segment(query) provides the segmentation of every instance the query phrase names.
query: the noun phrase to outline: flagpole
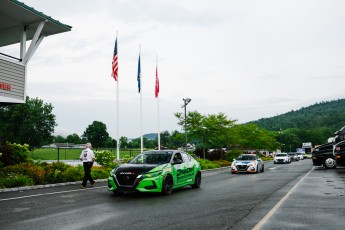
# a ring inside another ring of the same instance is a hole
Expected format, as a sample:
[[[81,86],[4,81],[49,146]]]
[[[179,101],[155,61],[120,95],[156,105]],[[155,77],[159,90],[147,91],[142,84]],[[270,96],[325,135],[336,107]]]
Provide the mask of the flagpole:
[[[160,137],[160,120],[159,105],[159,96],[157,93],[157,110],[158,126],[158,150],[161,150]],[[156,55],[156,81],[158,81],[158,55]],[[155,91],[157,90],[156,88]],[[157,84],[157,82],[155,83]],[[157,87],[157,85],[155,86]]]
[[[140,64],[140,117],[141,133],[141,152],[143,152],[143,128],[142,111],[142,85],[143,87],[142,81],[141,64],[141,62]],[[139,56],[140,58],[141,59],[141,45],[139,45]],[[140,62],[142,61],[140,60]]]
[[[117,113],[116,118],[117,116],[116,125],[116,132],[117,148],[117,158],[118,162],[120,160],[119,151],[120,144],[119,139],[119,76],[117,79],[117,106],[116,104],[117,108]],[[118,30],[116,33],[116,41],[118,38]]]

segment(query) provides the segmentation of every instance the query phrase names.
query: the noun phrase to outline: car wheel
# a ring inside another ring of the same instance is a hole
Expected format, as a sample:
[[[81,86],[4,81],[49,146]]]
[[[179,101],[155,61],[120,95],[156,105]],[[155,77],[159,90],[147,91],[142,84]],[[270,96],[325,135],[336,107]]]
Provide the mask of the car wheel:
[[[254,173],[259,173],[259,169],[257,165],[256,172]]]
[[[195,177],[195,181],[193,185],[192,184],[192,188],[199,188],[201,184],[201,172],[198,172]]]
[[[336,168],[336,163],[335,159],[334,159],[330,157],[325,159],[323,164],[326,169],[330,168],[334,168],[332,169]]]
[[[273,163],[276,164],[276,162]]]
[[[162,187],[162,193],[166,195],[167,195],[171,194],[173,185],[173,178],[169,175],[167,175],[164,179]]]
[[[262,165],[261,173],[262,172],[264,172],[264,165]]]

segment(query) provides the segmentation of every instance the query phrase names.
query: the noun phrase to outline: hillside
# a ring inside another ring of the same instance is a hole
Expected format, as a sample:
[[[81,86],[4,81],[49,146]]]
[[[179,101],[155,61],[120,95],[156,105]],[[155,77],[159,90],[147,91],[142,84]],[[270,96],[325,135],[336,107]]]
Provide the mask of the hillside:
[[[256,121],[249,122],[260,125],[259,126],[268,130],[277,131],[292,128],[304,129],[329,128],[335,131],[339,129],[345,125],[345,99],[332,100],[334,101],[316,103],[316,104],[306,107],[302,107],[301,109],[294,111],[293,110],[284,114],[276,116],[269,118],[263,118]]]
[[[144,133],[143,138],[147,138],[149,140],[154,140],[158,138],[158,134],[156,133],[148,133],[150,134],[145,134]]]

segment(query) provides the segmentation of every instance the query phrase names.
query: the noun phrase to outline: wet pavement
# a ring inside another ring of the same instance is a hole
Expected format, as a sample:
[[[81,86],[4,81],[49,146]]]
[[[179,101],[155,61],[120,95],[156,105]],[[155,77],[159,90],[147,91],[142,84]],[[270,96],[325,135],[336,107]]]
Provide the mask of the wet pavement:
[[[257,229],[345,229],[345,223],[344,219],[345,213],[345,167],[339,167],[335,169],[325,169],[322,167],[314,167],[292,188],[285,196],[280,203],[277,203],[270,213],[268,213],[262,222],[257,225]]]

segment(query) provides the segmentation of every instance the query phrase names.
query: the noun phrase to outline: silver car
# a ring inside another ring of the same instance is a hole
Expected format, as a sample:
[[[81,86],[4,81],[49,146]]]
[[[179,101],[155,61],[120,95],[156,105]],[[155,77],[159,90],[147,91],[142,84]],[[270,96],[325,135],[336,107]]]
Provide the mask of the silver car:
[[[288,164],[286,163],[291,163],[291,159],[287,153],[277,153],[274,157],[274,164],[284,163]]]
[[[291,161],[299,161],[299,158],[297,154],[295,153],[288,153],[288,154],[290,157]]]
[[[264,161],[256,155],[254,154],[241,154],[235,159],[234,160],[231,166],[231,173],[242,173],[240,172],[253,173],[264,172]]]

